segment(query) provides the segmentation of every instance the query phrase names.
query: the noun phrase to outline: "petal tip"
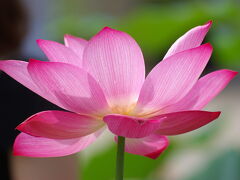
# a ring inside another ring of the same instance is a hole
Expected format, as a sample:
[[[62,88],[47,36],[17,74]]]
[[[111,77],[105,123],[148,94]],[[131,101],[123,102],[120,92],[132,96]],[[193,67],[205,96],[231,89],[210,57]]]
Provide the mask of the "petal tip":
[[[206,47],[213,48],[211,44],[211,43],[208,42],[208,43],[203,44],[202,47]]]
[[[234,77],[239,73],[236,71],[229,70],[229,71],[232,75]]]
[[[162,149],[155,152],[144,155],[144,156],[154,160],[158,158],[162,153],[162,152],[166,149],[162,150]]]
[[[64,34],[64,37],[68,38],[69,37],[74,37],[70,34]]]
[[[41,39],[37,39],[36,41],[39,47],[42,48],[48,45],[56,44],[61,45],[63,44],[50,40]]]
[[[53,41],[41,39],[37,39],[36,42],[39,47],[39,48],[43,50],[42,48],[46,48],[44,47],[48,44],[46,43],[50,43]]]
[[[155,160],[156,159],[166,150],[169,145],[169,142],[167,137],[163,137],[165,138],[165,146],[162,148],[154,152],[147,154],[144,155],[144,156]]]
[[[209,20],[205,25],[209,28],[212,26],[213,21],[211,20]]]
[[[36,42],[39,46],[47,40],[41,39],[37,39]]]
[[[218,111],[213,114],[213,115],[216,119],[217,118],[220,116],[221,112],[222,111]]]
[[[15,156],[21,156],[20,152],[19,154],[18,151],[16,151],[13,147],[13,150],[12,155]]]
[[[204,44],[198,47],[200,47],[200,48],[208,50],[212,52],[213,50],[213,45],[212,47],[211,43],[206,43]]]
[[[15,129],[22,132],[24,129],[24,125],[25,123],[23,121],[22,123],[18,125]]]
[[[43,61],[38,60],[30,58],[28,62],[27,68],[29,72],[29,68],[34,66],[43,62]],[[45,61],[45,63],[46,63],[46,62]]]
[[[64,34],[64,38],[65,42],[67,39],[72,39],[76,37],[70,34]]]
[[[40,61],[32,58],[30,58],[28,62],[31,63],[35,63]]]
[[[122,33],[122,32],[115,29],[111,28],[107,26],[103,28],[97,35],[107,33]]]
[[[210,119],[211,121],[210,122],[215,120],[218,119],[221,114],[221,111],[217,111],[215,112],[211,112],[210,115]]]
[[[103,28],[102,31],[114,31],[116,30],[107,26]]]
[[[227,69],[222,69],[224,70],[219,70],[221,71],[228,74],[229,76],[230,78],[231,76],[231,79],[235,77],[238,73],[239,72]]]
[[[69,47],[69,45],[68,40],[72,38],[72,35],[68,34],[64,34],[64,40],[65,46]]]

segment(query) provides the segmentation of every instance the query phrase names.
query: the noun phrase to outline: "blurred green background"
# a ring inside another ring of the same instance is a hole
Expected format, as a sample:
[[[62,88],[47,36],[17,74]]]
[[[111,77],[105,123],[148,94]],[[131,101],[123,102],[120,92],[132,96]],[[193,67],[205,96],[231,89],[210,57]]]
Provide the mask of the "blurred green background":
[[[203,24],[210,20],[213,20],[213,26],[206,39],[207,42],[211,42],[215,48],[214,57],[218,61],[211,61],[215,66],[226,68],[239,68],[240,26],[240,1],[232,0],[182,1],[165,0],[165,1],[156,0],[134,1],[128,1],[124,0],[120,2],[104,0],[102,1],[92,0],[92,5],[90,2],[75,0],[62,1],[62,10],[58,10],[64,13],[53,23],[51,23],[50,27],[54,35],[54,39],[61,41],[64,34],[68,33],[79,36],[84,37],[88,39],[105,26],[109,26],[127,32],[135,38],[140,45],[143,51],[149,66],[157,63],[163,56],[172,43],[185,32],[191,28],[198,25]]]
[[[32,43],[35,41],[30,37],[55,40],[63,43],[63,35],[67,33],[88,39],[95,34],[105,26],[109,26],[129,33],[140,45],[144,54],[148,71],[159,62],[167,51],[170,46],[175,40],[192,27],[203,24],[210,20],[213,20],[213,25],[204,42],[211,42],[214,48],[214,53],[208,66],[207,71],[225,68],[240,71],[240,1],[228,0],[219,0],[197,1],[191,0],[187,1],[169,0],[124,0],[120,1],[108,0],[90,0],[86,1],[80,0],[57,0],[49,2],[47,1],[42,1],[45,10],[43,15],[42,10],[36,11],[37,5],[33,3],[28,4],[31,13],[36,14],[32,16],[34,23],[30,24],[33,30],[27,39],[23,51],[30,56],[41,57],[40,51]],[[130,180],[234,180],[240,179],[240,142],[238,138],[240,135],[240,130],[239,109],[240,105],[239,86],[239,75],[223,93],[210,104],[207,108],[209,110],[219,110],[223,111],[221,118],[215,122],[199,130],[183,135],[170,138],[171,142],[170,147],[157,160],[153,160],[138,156],[126,154],[125,179]],[[81,167],[79,171],[79,175],[82,179],[87,180],[99,179],[110,180],[114,178],[115,170],[115,164],[116,146],[112,140],[114,138],[106,134],[106,137],[102,138],[94,145],[87,149],[79,155],[79,162]],[[28,52],[30,46],[32,51]],[[105,143],[108,139],[109,143]]]

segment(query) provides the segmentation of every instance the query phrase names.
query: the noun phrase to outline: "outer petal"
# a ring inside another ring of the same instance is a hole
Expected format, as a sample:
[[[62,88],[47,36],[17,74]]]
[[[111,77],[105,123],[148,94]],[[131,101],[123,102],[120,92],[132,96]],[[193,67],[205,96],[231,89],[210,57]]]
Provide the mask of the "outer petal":
[[[83,56],[83,52],[85,47],[87,44],[87,40],[80,38],[67,34],[64,37],[65,46],[69,48],[73,51],[79,56],[77,57],[81,57]]]
[[[83,59],[83,65],[92,76],[98,81],[100,85],[103,89],[107,99],[109,103],[113,106],[128,106],[136,102],[142,85],[144,81],[145,75],[145,69],[143,56],[141,50],[136,42],[127,34],[123,32],[112,29],[106,27],[90,40],[84,52]]]
[[[23,61],[17,60],[1,60],[0,63],[0,69],[17,81],[34,92],[40,95],[42,95],[43,94],[40,89],[33,81],[27,70],[27,67],[28,63]],[[51,99],[53,99],[49,96],[46,98]]]
[[[37,42],[39,46],[44,53],[51,62],[62,62],[75,65],[81,67],[82,65],[82,56],[78,56],[73,50],[57,42],[46,40],[39,39]]]
[[[149,120],[142,118],[135,117],[123,115],[113,114],[112,114],[104,117],[104,120],[107,124],[110,131],[116,135],[131,138],[142,138],[148,136],[159,129],[160,120],[159,122],[160,117],[158,120]],[[166,117],[161,117],[164,118]]]
[[[15,138],[14,148],[13,146],[14,155],[22,156],[35,157],[55,157],[64,156],[76,153],[84,149],[89,145],[96,140],[96,139],[101,133],[101,131],[80,138],[70,139],[51,139],[40,137],[36,137],[28,135],[29,134],[22,133]]]
[[[186,95],[196,82],[206,65],[210,57],[212,52],[212,48],[210,44],[206,44],[196,48],[184,51],[174,55],[168,58],[168,60],[160,62],[150,73],[147,77],[143,85],[137,105],[137,111],[144,111],[141,113],[147,113],[150,111],[156,111],[164,107],[177,102]]]
[[[140,155],[148,157],[154,159],[158,158],[161,153],[168,147],[169,142],[166,136],[163,136],[156,133],[155,133],[143,138],[134,139],[136,138],[126,138],[125,143],[125,151],[132,154]],[[117,141],[117,137],[115,137],[115,141]]]
[[[107,110],[108,106],[105,97],[101,88],[93,78],[85,71],[75,66],[68,64],[56,62],[45,62],[34,60],[30,60],[28,67],[29,73],[34,81],[44,93],[53,96],[55,96],[58,101],[57,104],[67,110],[82,114],[92,114],[99,115],[103,113]]]
[[[199,128],[211,122],[219,117],[220,113],[221,112],[216,112],[198,111],[184,111],[180,112],[172,113],[157,116],[151,119],[157,119],[161,118],[163,119],[159,121],[161,121],[159,126],[158,133],[164,135],[176,135],[185,133]],[[162,118],[162,117],[162,116],[166,116],[166,118]]]
[[[219,70],[208,74],[201,78],[197,82],[188,94],[175,104],[171,105],[170,106],[163,109],[162,111],[166,113],[167,112],[181,111],[188,110],[198,110],[202,109],[206,105],[216,96],[224,89],[227,85],[237,74],[237,72],[229,70]]]
[[[200,26],[198,26],[190,30],[178,39],[175,42],[170,48],[164,58],[165,59],[168,57],[173,55],[179,52],[189,49],[197,47],[201,44],[203,40],[210,28],[212,24],[212,21],[210,21],[204,25]]]
[[[104,126],[104,122],[100,120],[93,117],[82,115],[77,114],[69,112],[57,111],[45,111],[36,114],[32,116],[18,126],[17,129],[25,133],[35,136],[57,139],[65,139],[76,138],[88,135],[96,131]]]
[[[148,136],[154,132],[158,132],[162,135],[175,135],[185,133],[199,128],[209,123],[220,116],[220,112],[195,111],[183,111],[179,112],[164,114],[146,119],[135,117],[119,115],[108,115],[104,117],[104,120],[107,124],[110,131],[119,136],[130,138],[140,138]]]

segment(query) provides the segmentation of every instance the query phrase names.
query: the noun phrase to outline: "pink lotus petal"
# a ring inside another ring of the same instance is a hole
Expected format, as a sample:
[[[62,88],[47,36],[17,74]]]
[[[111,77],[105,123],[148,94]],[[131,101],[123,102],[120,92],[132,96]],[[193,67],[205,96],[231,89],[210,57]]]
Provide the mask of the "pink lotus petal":
[[[27,67],[28,63],[23,61],[17,60],[1,60],[0,63],[0,70],[4,71],[4,72],[17,81],[34,92],[40,95],[42,95],[42,93],[38,86],[34,83],[29,74],[27,70]],[[51,97],[48,97],[48,99],[51,99]]]
[[[107,124],[110,131],[116,135],[131,138],[142,138],[148,136],[154,132],[159,129],[159,120],[149,120],[142,118],[135,117],[123,115],[113,114],[109,115],[104,116],[104,120]]]
[[[64,37],[65,46],[71,49],[74,53],[78,55],[78,57],[82,57],[83,56],[83,52],[85,47],[87,44],[87,40],[77,37],[67,34]]]
[[[82,65],[82,57],[75,54],[73,50],[57,42],[46,40],[39,39],[37,42],[39,46],[44,53],[51,62],[62,62],[75,65],[81,67]]]
[[[160,135],[156,133],[155,133],[143,138],[126,138],[125,143],[125,151],[132,154],[140,155],[148,157],[154,159],[158,158],[161,153],[167,148],[169,143],[167,137],[165,136]],[[115,141],[117,141],[117,137],[115,137]]]
[[[41,96],[54,104],[55,104],[63,108],[65,107],[54,94],[44,92],[42,89],[43,88],[39,88],[32,79],[27,69],[28,63],[23,61],[17,60],[4,60],[0,61],[0,69],[6,73],[14,79],[23,85],[37,94]]]
[[[163,109],[162,111],[166,113],[167,112],[181,111],[188,110],[198,110],[202,109],[206,105],[224,89],[227,85],[237,74],[237,72],[229,70],[219,70],[208,74],[201,78],[197,82],[188,94],[175,104],[169,106]]]
[[[138,96],[145,77],[145,69],[143,56],[141,50],[136,42],[127,34],[123,32],[119,31],[106,27],[90,40],[84,52],[83,57],[83,65],[87,70],[99,83],[101,87],[102,87],[107,99],[111,106],[130,106],[137,101]]]
[[[142,118],[115,114],[104,116],[104,120],[107,124],[110,131],[118,136],[121,136],[129,138],[142,138],[150,135],[155,132],[159,132],[162,135],[175,135],[185,133],[194,130],[203,126],[209,123],[220,116],[220,112],[195,111],[181,111],[183,112],[178,112],[166,114],[161,115],[149,118]]]
[[[170,57],[166,60],[161,62],[157,65],[154,68],[147,77],[143,85],[139,98],[137,105],[137,111],[139,112],[146,113],[150,111],[156,111],[164,107],[177,102],[189,92],[196,82],[206,65],[210,57],[212,52],[212,48],[210,44],[206,44],[196,48],[184,51],[176,54]]]
[[[161,118],[159,126],[158,133],[164,135],[176,135],[185,133],[199,128],[211,122],[219,117],[220,113],[220,112],[197,111],[183,111],[181,112],[177,112],[173,113],[165,114],[151,118],[153,120],[157,120]],[[167,118],[162,118],[165,116]]]
[[[100,130],[97,132],[83,137],[72,139],[51,139],[40,137],[36,137],[23,133],[17,136],[13,147],[14,155],[20,156],[35,157],[54,157],[65,156],[76,153],[84,149],[95,141],[97,137],[101,134],[102,130]]]
[[[179,52],[189,49],[197,47],[201,44],[203,40],[210,28],[212,24],[212,21],[210,21],[204,25],[200,26],[198,26],[190,30],[178,39],[175,42],[170,48],[164,58],[165,59],[168,57],[173,55]]]
[[[22,123],[17,127],[18,130],[33,136],[38,136],[47,138],[60,139],[65,139],[76,138],[88,135],[96,131],[104,126],[104,122],[101,120],[95,118],[97,117],[93,117],[82,115],[77,114],[69,112],[59,111],[45,111],[36,114],[32,116]]]
[[[105,97],[101,88],[93,78],[84,70],[72,65],[63,63],[55,62],[46,62],[34,60],[30,60],[28,67],[29,73],[34,81],[45,94],[49,96],[50,95],[55,97],[58,101],[56,104],[65,109],[71,111],[82,114],[91,114],[100,115],[108,110],[108,105],[106,101]]]

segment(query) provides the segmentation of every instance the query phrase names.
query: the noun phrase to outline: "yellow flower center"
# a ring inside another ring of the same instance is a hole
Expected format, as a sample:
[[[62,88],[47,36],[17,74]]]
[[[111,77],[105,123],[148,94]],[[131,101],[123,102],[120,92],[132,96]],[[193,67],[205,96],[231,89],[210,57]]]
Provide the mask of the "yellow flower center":
[[[129,106],[120,106],[116,105],[111,108],[112,112],[112,113],[117,114],[127,115],[132,116],[135,114],[133,113],[136,106],[136,103],[132,103],[134,104],[130,104]]]

